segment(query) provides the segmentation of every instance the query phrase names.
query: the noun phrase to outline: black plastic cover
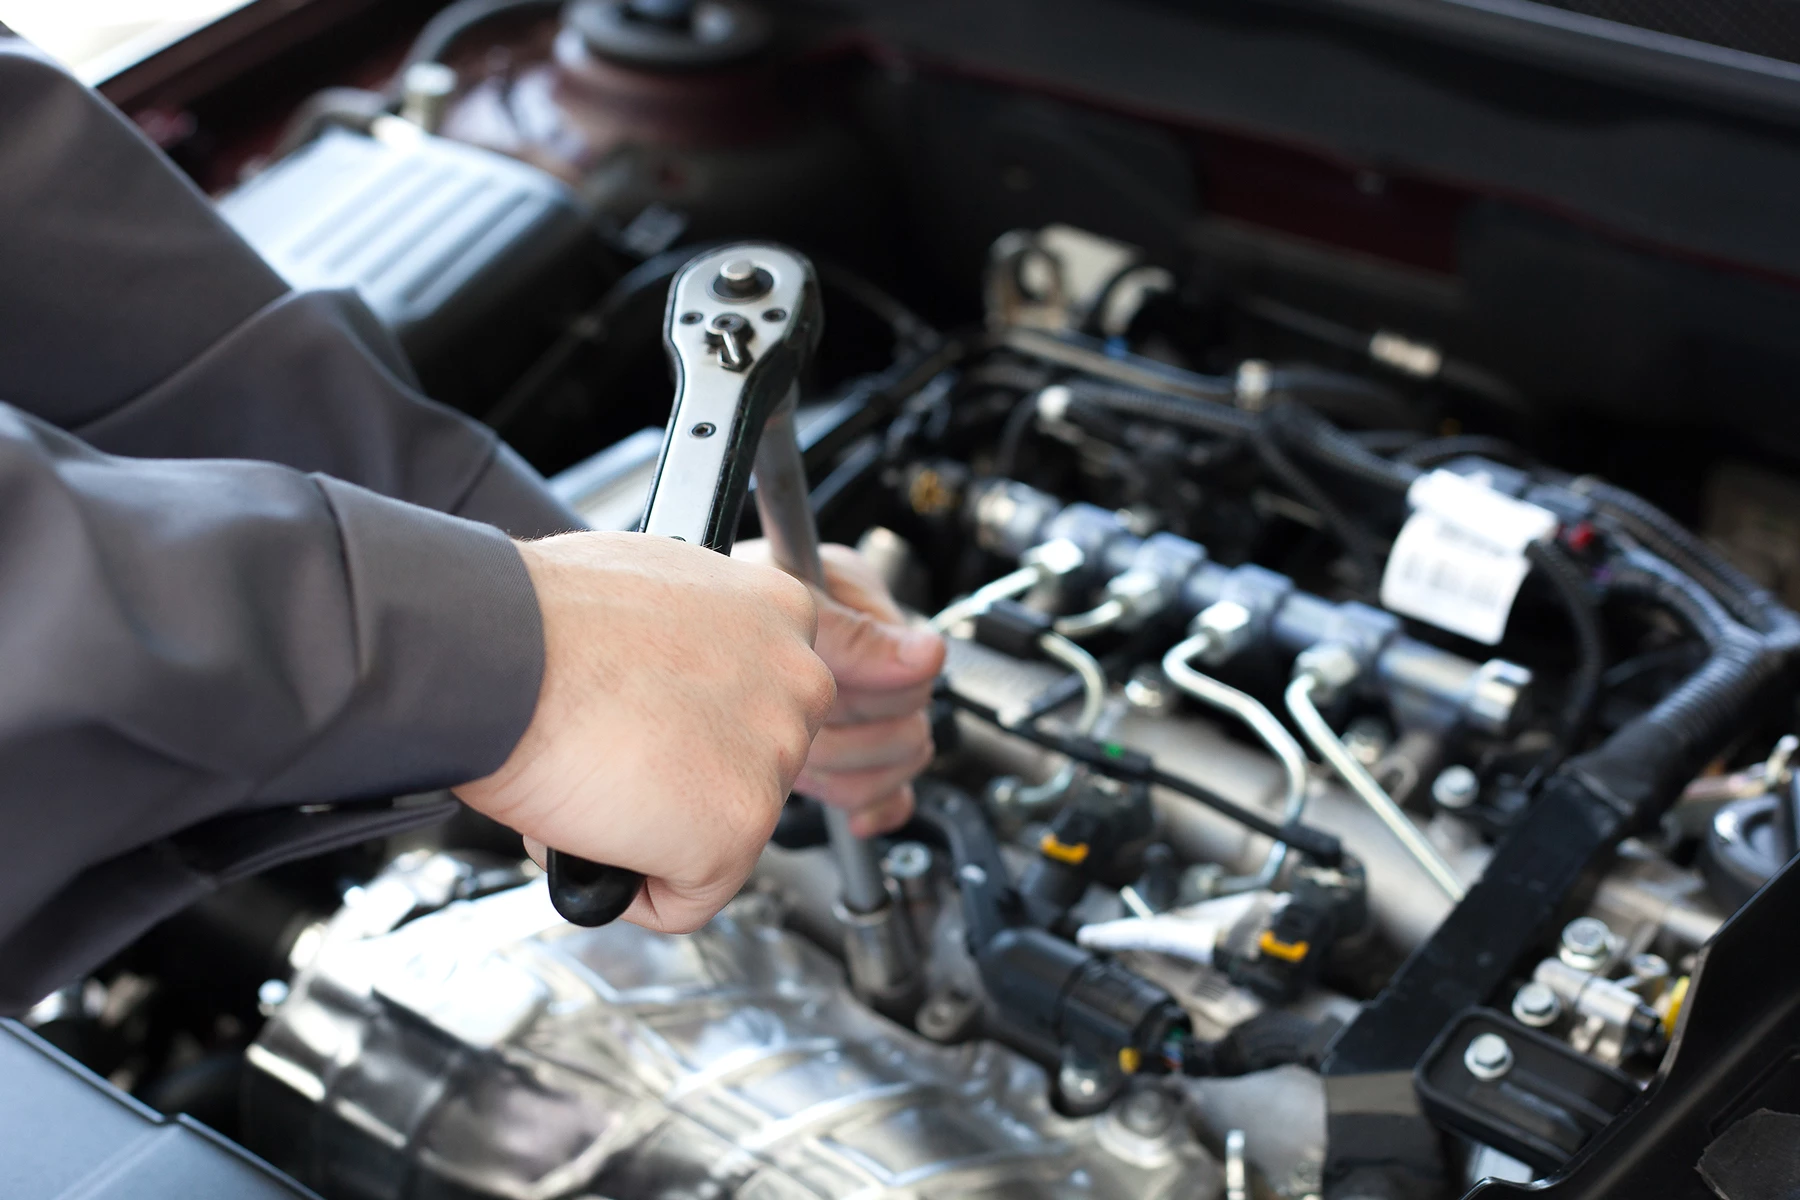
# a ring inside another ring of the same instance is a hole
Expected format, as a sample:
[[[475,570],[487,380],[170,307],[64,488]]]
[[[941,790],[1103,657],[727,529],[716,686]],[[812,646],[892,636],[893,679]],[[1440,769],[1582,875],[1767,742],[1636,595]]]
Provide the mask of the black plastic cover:
[[[583,211],[569,187],[537,168],[484,150],[420,133],[410,144],[396,144],[334,127],[219,201],[224,218],[295,288],[354,288],[399,339],[432,397],[466,408],[481,408],[517,375],[585,294],[597,265]]]
[[[233,1200],[318,1200],[317,1195],[189,1117],[162,1115],[121,1092],[14,1021],[0,1020],[0,1167],[0,1195],[7,1200]]]
[[[1497,1148],[1545,1173],[1558,1168],[1637,1098],[1640,1088],[1630,1077],[1573,1050],[1568,1044],[1522,1025],[1492,1010],[1476,1008],[1463,1013],[1434,1045],[1418,1069],[1415,1084],[1424,1110],[1437,1123]],[[1491,1081],[1475,1077],[1463,1061],[1472,1040],[1489,1033],[1503,1037],[1513,1052],[1513,1063],[1504,1075]]]

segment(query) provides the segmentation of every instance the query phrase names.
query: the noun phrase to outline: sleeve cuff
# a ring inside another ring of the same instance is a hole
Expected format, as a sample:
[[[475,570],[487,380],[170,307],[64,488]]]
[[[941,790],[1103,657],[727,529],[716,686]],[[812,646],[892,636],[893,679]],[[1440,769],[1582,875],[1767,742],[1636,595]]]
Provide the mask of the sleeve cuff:
[[[383,795],[452,786],[490,773],[504,762],[534,715],[543,671],[543,636],[538,601],[523,560],[506,535],[487,525],[401,503],[328,477],[314,476],[339,522],[356,642],[358,684],[353,697],[329,727],[257,793],[257,804],[268,805]]]

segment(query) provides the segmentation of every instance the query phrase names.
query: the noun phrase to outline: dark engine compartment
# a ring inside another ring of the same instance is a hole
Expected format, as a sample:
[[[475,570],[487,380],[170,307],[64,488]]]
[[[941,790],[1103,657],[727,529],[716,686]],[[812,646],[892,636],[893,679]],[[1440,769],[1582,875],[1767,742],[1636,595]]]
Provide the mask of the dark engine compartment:
[[[1800,69],[1474,6],[1301,3],[959,3],[459,0],[456,4],[253,6],[106,86],[295,286],[357,287],[409,352],[427,393],[493,424],[593,526],[628,529],[638,516],[670,398],[661,329],[670,279],[701,250],[748,238],[792,244],[816,263],[828,320],[800,422],[821,533],[870,553],[903,603],[960,634],[937,706],[939,758],[885,864],[927,964],[911,997],[845,991],[830,964],[856,953],[832,918],[816,806],[797,798],[744,907],[679,952],[618,932],[556,934],[528,913],[460,967],[531,975],[503,1034],[407,983],[360,977],[358,943],[440,953],[531,880],[512,837],[469,816],[417,839],[285,867],[211,899],[35,1010],[27,1024],[159,1110],[191,1112],[332,1197],[864,1195],[771,1151],[778,1106],[737,1128],[666,1099],[718,1067],[694,1049],[625,1100],[591,1081],[634,1072],[631,1037],[584,1060],[609,1017],[564,1018],[573,971],[610,981],[580,1003],[638,1015],[651,965],[698,954],[692,1000],[738,1053],[787,1053],[810,1038],[921,1063],[905,1085],[953,1095],[963,1079],[1041,1139],[1015,1170],[970,1174],[988,1143],[888,1132],[897,1167],[860,1142],[870,1194],[1442,1197],[1548,1178],[1553,1196],[1749,1196],[1742,1163],[1792,1144],[1795,969],[1769,947],[1796,906],[1793,654],[1800,628],[1800,413],[1786,396],[1800,364],[1800,251],[1783,201],[1800,175]],[[1398,562],[1438,504],[1455,537],[1546,519],[1510,550],[1417,550],[1439,614],[1399,599]],[[733,979],[759,997],[836,987],[826,1018],[765,1000],[772,1035],[742,1033],[727,1015]],[[804,1088],[813,1104],[877,1104],[889,1065]],[[625,1113],[657,1137],[599,1154],[594,1112]],[[1370,815],[1371,787],[1430,849],[1410,851]],[[485,1099],[478,1119],[388,1112]],[[556,1130],[558,1149],[508,1155],[528,1130]],[[644,1115],[665,1103],[720,1143]],[[1289,1079],[1250,1101],[1216,1082]],[[1307,779],[1282,792],[1283,737]],[[362,1050],[326,1053],[328,1023]],[[1058,1144],[1077,1165],[1033,1165]]]

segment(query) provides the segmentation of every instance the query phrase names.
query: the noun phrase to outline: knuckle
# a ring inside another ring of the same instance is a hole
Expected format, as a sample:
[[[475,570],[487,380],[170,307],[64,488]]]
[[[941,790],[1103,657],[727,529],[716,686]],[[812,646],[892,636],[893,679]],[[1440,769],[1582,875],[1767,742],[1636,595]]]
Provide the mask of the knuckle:
[[[768,575],[768,595],[789,621],[803,630],[809,643],[816,637],[818,621],[818,606],[812,591],[805,583],[780,571],[771,570]]]

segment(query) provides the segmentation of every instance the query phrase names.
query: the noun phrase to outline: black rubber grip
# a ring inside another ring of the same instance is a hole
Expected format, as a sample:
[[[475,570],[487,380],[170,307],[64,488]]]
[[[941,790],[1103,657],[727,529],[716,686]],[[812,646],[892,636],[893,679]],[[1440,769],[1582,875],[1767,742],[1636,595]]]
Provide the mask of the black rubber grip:
[[[598,863],[547,848],[546,861],[550,899],[558,913],[573,924],[589,927],[603,926],[617,919],[630,905],[643,885],[644,878],[640,873],[624,868]]]

